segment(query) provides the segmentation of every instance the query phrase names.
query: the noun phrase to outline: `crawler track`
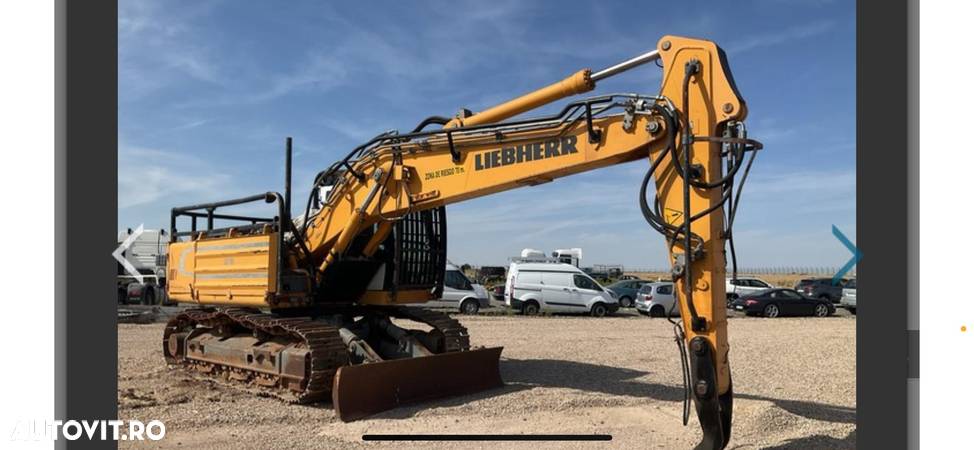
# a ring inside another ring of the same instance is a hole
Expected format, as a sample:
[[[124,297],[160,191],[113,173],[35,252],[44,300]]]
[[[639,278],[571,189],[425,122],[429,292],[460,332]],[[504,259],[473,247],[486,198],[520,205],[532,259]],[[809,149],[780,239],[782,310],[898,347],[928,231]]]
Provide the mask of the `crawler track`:
[[[261,392],[268,392],[282,400],[298,403],[310,403],[329,399],[335,375],[338,369],[349,364],[348,351],[339,334],[339,327],[321,318],[329,315],[301,317],[283,317],[248,309],[213,309],[207,308],[186,310],[170,319],[165,328],[162,341],[164,355],[167,363],[192,368],[225,378],[237,380],[245,384],[259,387]],[[288,386],[283,378],[222,364],[185,358],[181,351],[171,346],[171,336],[175,333],[189,332],[200,327],[214,329],[228,328],[249,330],[255,335],[282,337],[309,350],[304,377],[300,384],[300,391]],[[351,316],[369,313],[416,321],[428,325],[443,336],[441,349],[430,349],[436,353],[464,351],[469,349],[469,335],[466,328],[446,314],[419,308],[393,307],[355,307],[334,311],[337,315]]]

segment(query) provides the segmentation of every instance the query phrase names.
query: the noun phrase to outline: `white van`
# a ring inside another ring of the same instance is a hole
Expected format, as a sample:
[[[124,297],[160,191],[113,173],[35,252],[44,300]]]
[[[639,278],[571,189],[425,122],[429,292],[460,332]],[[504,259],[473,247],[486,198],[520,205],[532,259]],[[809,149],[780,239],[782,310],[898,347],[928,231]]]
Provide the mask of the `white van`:
[[[559,263],[530,263],[512,262],[509,270],[505,288],[505,303],[510,307],[528,315],[536,314],[540,311],[553,312],[587,312],[596,317],[618,310],[619,304],[614,295],[578,268],[569,264]]]
[[[481,308],[490,306],[490,296],[482,285],[471,282],[458,267],[447,263],[444,278],[444,286],[441,298],[429,301],[423,304],[415,304],[415,306],[440,307],[455,309],[464,314],[477,314]]]

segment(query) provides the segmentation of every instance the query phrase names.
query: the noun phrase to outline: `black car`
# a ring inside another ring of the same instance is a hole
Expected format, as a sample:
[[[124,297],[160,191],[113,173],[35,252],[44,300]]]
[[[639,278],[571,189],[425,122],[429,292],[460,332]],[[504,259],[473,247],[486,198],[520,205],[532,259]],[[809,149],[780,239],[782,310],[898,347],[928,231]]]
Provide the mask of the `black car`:
[[[835,313],[835,306],[828,300],[807,297],[792,289],[776,288],[742,296],[732,302],[732,309],[744,312],[748,315],[759,315],[771,318],[782,316],[810,316],[825,317]]]
[[[826,300],[826,299],[833,303],[839,303],[841,299],[843,287],[849,281],[845,279],[838,280],[834,285],[832,278],[809,278],[800,280],[795,286],[795,290],[802,293],[806,296]]]

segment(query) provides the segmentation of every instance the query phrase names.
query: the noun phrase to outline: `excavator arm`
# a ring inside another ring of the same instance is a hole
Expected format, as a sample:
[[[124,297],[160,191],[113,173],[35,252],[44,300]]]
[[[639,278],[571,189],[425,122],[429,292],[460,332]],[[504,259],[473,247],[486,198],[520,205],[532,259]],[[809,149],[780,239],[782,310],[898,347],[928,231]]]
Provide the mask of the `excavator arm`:
[[[455,337],[453,344],[428,344],[436,339],[400,330],[384,317],[406,314],[395,305],[429,301],[442,287],[442,266],[445,262],[445,205],[623,163],[644,160],[647,168],[637,203],[650,226],[665,236],[682,319],[673,325],[684,364],[684,379],[688,394],[684,412],[685,423],[692,398],[704,435],[699,448],[724,448],[730,437],[733,392],[728,357],[725,281],[725,243],[732,238],[731,228],[740,190],[734,179],[745,178],[759,144],[747,138],[744,123],[748,111],[734,84],[723,51],[710,41],[665,35],[654,50],[597,72],[582,70],[561,81],[475,114],[465,110],[453,118],[430,117],[409,133],[388,132],[371,139],[318,175],[301,218],[290,219],[290,195],[269,194],[227,202],[173,209],[169,298],[206,305],[269,309],[278,314],[309,311],[318,334],[333,336],[336,348],[348,347],[348,355],[327,363],[341,365],[348,359],[370,364],[345,365],[335,370],[333,400],[342,417],[361,417],[405,400],[436,397],[435,387],[415,387],[433,378],[448,383],[445,373],[478,360],[483,372],[495,372],[500,349],[469,350],[465,340],[466,329],[440,318],[421,318]],[[268,330],[261,317],[205,312],[170,324],[164,342],[167,359],[187,358],[212,364],[228,360],[189,355],[205,333],[216,335],[230,326]],[[593,90],[600,80],[653,61],[663,70],[657,93],[604,95],[571,102],[555,114],[522,120],[515,116],[563,98]],[[210,228],[215,217],[214,208],[259,199],[280,204],[277,222],[252,225],[258,230],[227,229],[222,236]],[[315,354],[312,344],[325,338],[306,339],[293,320],[285,325],[296,329],[278,339],[281,346],[292,340],[299,343],[275,354]],[[302,375],[295,365],[294,389],[322,388],[302,398],[313,398],[327,389],[328,379]],[[285,377],[248,361],[235,368],[260,373],[267,384],[282,384]],[[340,313],[334,334],[319,319],[322,304]],[[366,330],[383,329],[400,347],[379,347]],[[192,216],[194,231],[179,233],[174,226],[179,214]],[[374,316],[369,321],[352,323],[343,320],[361,314]],[[196,232],[196,219],[207,217],[207,232]],[[459,351],[443,353],[427,351],[445,345]],[[242,349],[254,338],[237,333]],[[416,349],[408,359],[400,352],[407,347]],[[500,379],[482,382],[487,388]]]
[[[376,227],[367,251],[386,238],[392,220],[412,212],[430,209],[523,186],[531,186],[607,166],[644,159],[649,166],[646,180],[655,179],[656,202],[649,207],[643,185],[642,207],[652,225],[666,236],[683,325],[680,332],[689,360],[689,384],[704,434],[703,448],[722,448],[730,436],[732,392],[725,304],[725,241],[729,234],[725,219],[735,173],[743,165],[744,153],[761,147],[745,137],[742,125],[748,111],[735,86],[722,51],[712,42],[666,35],[654,51],[599,72],[581,71],[562,81],[477,114],[459,116],[447,122],[440,130],[381,136],[358,151],[354,164],[346,164],[326,203],[306,231],[306,245],[312,252],[323,256],[318,269],[323,272],[347,249],[353,238],[366,228]],[[659,95],[607,95],[569,104],[561,113],[539,119],[503,122],[511,117],[567,96],[590,91],[598,80],[649,61],[660,61],[663,72]],[[366,297],[364,303],[397,303],[393,297]]]

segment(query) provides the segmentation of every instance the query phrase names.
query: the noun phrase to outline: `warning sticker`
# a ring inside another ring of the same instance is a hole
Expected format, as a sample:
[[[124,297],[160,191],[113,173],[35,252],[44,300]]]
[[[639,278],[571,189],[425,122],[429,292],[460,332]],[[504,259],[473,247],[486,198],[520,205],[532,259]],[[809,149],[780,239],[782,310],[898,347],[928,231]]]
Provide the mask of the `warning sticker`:
[[[665,222],[672,225],[682,225],[683,219],[683,215],[682,211],[677,210],[669,208],[664,208],[663,214]]]

